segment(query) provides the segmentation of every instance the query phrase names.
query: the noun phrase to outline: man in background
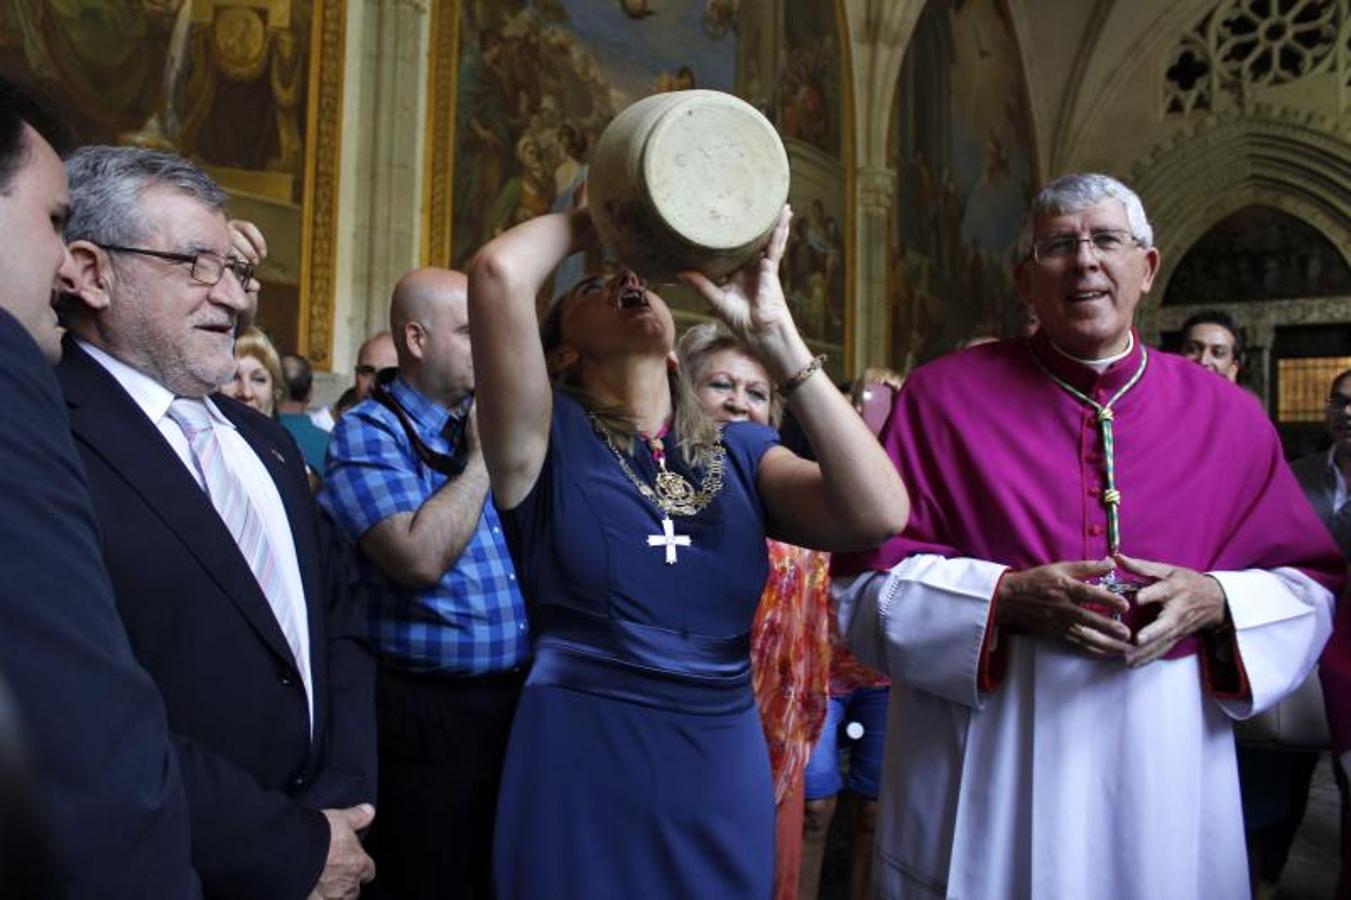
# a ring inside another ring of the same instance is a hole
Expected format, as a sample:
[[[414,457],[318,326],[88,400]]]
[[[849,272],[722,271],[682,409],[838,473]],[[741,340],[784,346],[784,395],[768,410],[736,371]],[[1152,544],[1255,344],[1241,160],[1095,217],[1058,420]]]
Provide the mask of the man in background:
[[[360,402],[370,395],[377,374],[386,369],[395,368],[398,364],[394,343],[389,331],[380,331],[373,335],[362,344],[358,351],[353,386],[343,396],[346,403],[344,410]],[[331,431],[340,412],[333,407],[327,407],[311,413],[315,425],[326,431]]]
[[[398,375],[345,415],[335,428],[321,501],[359,552],[359,595],[368,609],[370,634],[378,649],[377,723],[379,735],[381,820],[372,830],[370,849],[381,872],[375,895],[392,900],[490,898],[489,869],[497,789],[528,648],[524,605],[491,496],[472,411],[474,378],[468,331],[467,279],[459,272],[427,267],[405,275],[395,288],[389,317],[398,359]]]
[[[330,439],[329,433],[318,427],[306,412],[312,396],[313,374],[311,365],[305,357],[294,354],[285,354],[280,361],[285,385],[285,395],[278,407],[278,419],[296,441],[311,472],[320,477],[324,470],[324,458]]]
[[[1332,443],[1328,450],[1303,457],[1290,465],[1296,477],[1319,517],[1336,542],[1344,557],[1351,559],[1351,506],[1348,502],[1348,482],[1351,478],[1351,369],[1337,375],[1330,385],[1326,407],[1326,427]]]
[[[1188,318],[1183,324],[1181,351],[1182,355],[1210,371],[1223,377],[1232,383],[1237,383],[1243,368],[1244,340],[1243,332],[1230,315],[1220,310],[1203,310]]]

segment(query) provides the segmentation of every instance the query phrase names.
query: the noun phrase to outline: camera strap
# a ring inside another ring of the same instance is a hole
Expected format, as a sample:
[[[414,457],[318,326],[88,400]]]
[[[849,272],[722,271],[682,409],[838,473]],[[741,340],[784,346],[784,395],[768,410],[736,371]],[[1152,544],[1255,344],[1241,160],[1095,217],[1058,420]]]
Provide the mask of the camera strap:
[[[394,414],[399,421],[420,461],[430,469],[451,478],[457,477],[464,471],[466,464],[463,454],[454,456],[431,449],[418,434],[415,424],[386,387],[387,381],[377,380],[372,389],[371,397]]]

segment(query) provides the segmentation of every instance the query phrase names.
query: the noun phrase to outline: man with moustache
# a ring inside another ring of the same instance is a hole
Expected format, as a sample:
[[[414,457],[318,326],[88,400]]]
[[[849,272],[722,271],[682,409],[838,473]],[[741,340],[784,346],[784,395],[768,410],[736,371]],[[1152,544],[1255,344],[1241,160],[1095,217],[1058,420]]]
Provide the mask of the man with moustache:
[[[371,660],[343,598],[337,558],[312,504],[299,450],[280,425],[214,392],[233,375],[235,326],[252,307],[246,292],[254,267],[237,255],[221,189],[194,165],[176,156],[133,148],[86,147],[66,161],[74,212],[64,228],[72,260],[64,310],[71,330],[58,372],[104,538],[104,555],[134,652],[161,689],[187,791],[194,862],[208,897],[289,900],[300,897],[351,898],[375,872],[356,835],[374,816],[373,678]]]

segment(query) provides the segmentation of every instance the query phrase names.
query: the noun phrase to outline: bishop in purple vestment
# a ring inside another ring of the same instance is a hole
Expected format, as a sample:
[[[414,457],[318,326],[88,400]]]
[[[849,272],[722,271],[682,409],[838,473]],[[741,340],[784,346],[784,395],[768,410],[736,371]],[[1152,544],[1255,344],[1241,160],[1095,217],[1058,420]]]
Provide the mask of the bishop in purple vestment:
[[[880,897],[1245,898],[1248,881],[1231,723],[1268,707],[1302,682],[1328,636],[1332,602],[1345,568],[1282,459],[1276,432],[1250,395],[1178,357],[1146,350],[1133,330],[1133,312],[1157,273],[1159,258],[1140,199],[1118,180],[1076,174],[1050,183],[1033,202],[1016,272],[1019,289],[1042,323],[1035,337],[978,346],[920,367],[906,382],[883,439],[913,497],[906,532],[870,555],[836,558],[838,574],[858,574],[840,598],[855,650],[893,677],[887,752],[878,816]],[[1133,582],[1134,598],[1096,583]]]

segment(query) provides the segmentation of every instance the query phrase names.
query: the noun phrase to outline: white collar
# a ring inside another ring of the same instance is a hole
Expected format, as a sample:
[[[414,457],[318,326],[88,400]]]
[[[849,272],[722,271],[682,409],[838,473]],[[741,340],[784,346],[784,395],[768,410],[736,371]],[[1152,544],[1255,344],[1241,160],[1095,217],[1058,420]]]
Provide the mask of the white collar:
[[[159,423],[176,397],[172,392],[149,376],[110,355],[105,351],[82,339],[77,339],[81,348],[110,374],[132,398],[152,423]],[[234,428],[233,424],[219,410],[209,397],[202,397],[214,424]]]
[[[1132,352],[1134,345],[1133,331],[1128,333],[1128,346],[1120,353],[1103,359],[1082,359],[1071,355],[1060,348],[1051,340],[1050,344],[1055,350],[1067,359],[1092,369],[1100,375],[1112,364],[1125,358]]]

